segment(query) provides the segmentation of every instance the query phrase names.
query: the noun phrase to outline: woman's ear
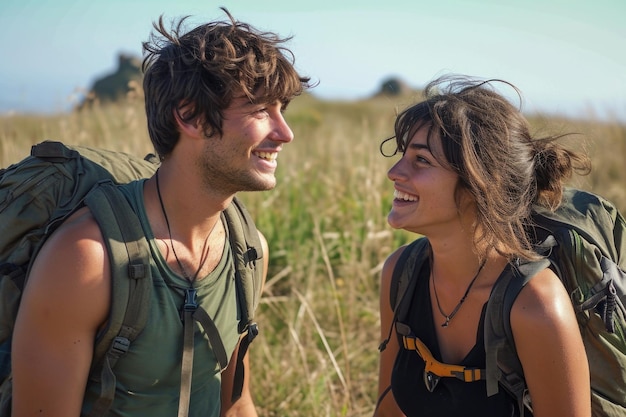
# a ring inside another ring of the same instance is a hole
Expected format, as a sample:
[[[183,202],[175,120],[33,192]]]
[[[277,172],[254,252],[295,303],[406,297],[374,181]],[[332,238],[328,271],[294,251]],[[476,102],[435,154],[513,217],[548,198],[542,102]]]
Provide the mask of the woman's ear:
[[[457,184],[456,195],[456,199],[457,207],[460,213],[466,213],[470,211],[475,213],[477,209],[476,201],[468,188],[460,183],[461,179],[458,179],[459,183]]]

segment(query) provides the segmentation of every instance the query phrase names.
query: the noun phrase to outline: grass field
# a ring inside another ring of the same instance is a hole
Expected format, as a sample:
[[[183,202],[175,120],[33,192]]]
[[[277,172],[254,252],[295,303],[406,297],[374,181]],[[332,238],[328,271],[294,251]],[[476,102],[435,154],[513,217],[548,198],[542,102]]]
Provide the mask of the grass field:
[[[253,389],[260,416],[316,417],[321,416],[370,416],[375,404],[379,338],[378,307],[378,276],[382,262],[392,249],[415,238],[407,233],[393,230],[385,223],[394,190],[385,173],[395,159],[382,157],[378,151],[381,140],[391,135],[395,112],[411,102],[411,97],[392,98],[384,97],[356,102],[325,102],[304,95],[293,102],[285,114],[297,138],[279,155],[278,187],[269,192],[241,195],[270,244],[270,268],[263,301],[258,316],[262,332],[252,346]],[[26,156],[31,145],[46,139],[61,140],[71,144],[85,144],[142,155],[152,150],[147,136],[142,102],[132,96],[127,102],[56,116],[14,116],[0,117],[0,166],[4,167]],[[576,178],[572,184],[597,192],[614,201],[622,211],[626,212],[625,170],[622,165],[626,155],[626,125],[615,123],[559,119],[534,114],[530,119],[536,131],[580,132],[571,138],[573,147],[585,146],[592,157],[595,171],[587,178]]]

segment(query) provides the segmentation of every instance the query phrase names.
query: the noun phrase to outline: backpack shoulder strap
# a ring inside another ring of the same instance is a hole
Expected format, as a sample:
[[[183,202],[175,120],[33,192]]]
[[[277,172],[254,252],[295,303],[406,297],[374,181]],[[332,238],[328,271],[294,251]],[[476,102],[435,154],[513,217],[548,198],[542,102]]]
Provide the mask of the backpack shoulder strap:
[[[426,237],[421,237],[412,242],[407,246],[398,259],[393,272],[390,287],[390,303],[394,310],[397,310],[406,294],[409,293],[409,287],[414,288],[414,278],[415,272],[419,270],[428,257],[428,241]]]
[[[149,262],[150,254],[148,244],[139,220],[125,198],[112,182],[99,183],[86,197],[85,202],[99,225],[109,254],[112,286],[111,305],[107,328],[97,337],[92,368],[92,377],[101,382],[101,396],[94,405],[89,416],[104,415],[112,403],[115,391],[115,377],[112,370],[118,359],[126,353],[130,345],[145,326],[148,316],[152,282]]]
[[[255,310],[259,302],[263,281],[263,263],[257,261],[262,258],[263,252],[258,231],[250,215],[245,207],[235,196],[233,201],[223,213],[229,230],[229,239],[235,263],[235,278],[240,307],[242,315],[239,326],[238,332],[245,335],[240,339],[232,395],[233,402],[240,398],[242,391],[244,375],[243,359],[250,344],[258,334],[258,326],[254,318]]]
[[[402,302],[408,294],[413,294],[416,284],[415,273],[420,270],[423,263],[428,259],[429,245],[428,239],[424,237],[420,237],[406,246],[396,262],[392,275],[390,286],[390,304],[394,311],[393,320],[388,336],[379,346],[379,351],[383,351],[390,340],[394,325],[399,320],[404,320],[408,312],[409,304]]]
[[[235,260],[236,277],[242,310],[242,318],[238,332],[243,333],[254,320],[254,313],[259,301],[262,284],[263,270],[262,262],[256,263],[264,256],[258,231],[252,218],[242,202],[235,197],[224,213],[225,218],[229,231],[229,239]]]
[[[512,395],[517,398],[521,412],[527,399],[527,392],[521,365],[517,356],[510,323],[510,313],[515,300],[524,286],[539,272],[550,266],[550,262],[547,258],[537,261],[520,264],[508,264],[494,285],[486,308],[484,324],[484,340],[486,355],[486,384],[488,397],[499,392],[498,382]]]
[[[415,289],[417,279],[414,279],[415,273],[420,270],[423,263],[428,257],[429,249],[428,251],[429,244],[427,238],[420,237],[406,246],[398,258],[393,270],[390,285],[390,305],[393,309],[394,313],[387,337],[380,344],[378,348],[379,352],[384,351],[392,336],[393,330],[399,318],[403,321],[408,311],[408,303],[403,301],[408,294],[412,294]],[[391,384],[380,394],[375,409],[375,414],[386,395],[391,391]]]

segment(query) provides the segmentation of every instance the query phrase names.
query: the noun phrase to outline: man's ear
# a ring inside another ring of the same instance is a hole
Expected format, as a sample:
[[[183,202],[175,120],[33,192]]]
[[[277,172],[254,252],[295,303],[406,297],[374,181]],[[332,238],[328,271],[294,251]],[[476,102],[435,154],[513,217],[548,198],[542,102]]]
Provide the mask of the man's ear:
[[[199,137],[203,138],[204,134],[203,127],[199,120],[201,118],[197,117],[188,121],[183,120],[184,115],[190,111],[190,106],[185,106],[181,107],[178,107],[173,110],[174,117],[176,121],[179,130],[181,134],[192,137]]]

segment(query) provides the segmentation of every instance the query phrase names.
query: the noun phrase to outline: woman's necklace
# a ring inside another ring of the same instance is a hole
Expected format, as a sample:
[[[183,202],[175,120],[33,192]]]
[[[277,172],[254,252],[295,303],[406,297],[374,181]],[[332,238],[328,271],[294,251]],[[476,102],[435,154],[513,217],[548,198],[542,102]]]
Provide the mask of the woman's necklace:
[[[432,254],[429,260],[430,260],[431,277],[433,285],[433,289],[436,301],[437,306],[440,313],[445,319],[444,323],[441,324],[441,327],[448,327],[449,323],[457,313],[463,304],[469,293],[474,283],[478,277],[484,266],[486,262],[486,259],[481,263],[476,274],[468,286],[463,296],[458,303],[451,313],[448,315],[444,312],[440,304],[436,288],[435,279],[433,269]]]
[[[208,245],[209,238],[218,223],[216,221],[211,230],[206,237],[203,245],[202,254],[199,265],[192,278],[189,276],[182,263],[177,255],[173,242],[170,225],[162,197],[159,182],[159,171],[158,169],[155,176],[156,180],[156,185],[157,193],[162,212],[166,223],[171,248],[182,275],[190,283],[194,283],[200,271],[208,259],[209,250]]]

